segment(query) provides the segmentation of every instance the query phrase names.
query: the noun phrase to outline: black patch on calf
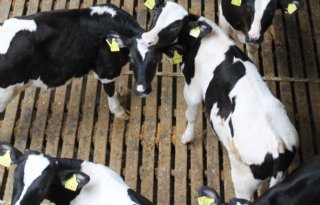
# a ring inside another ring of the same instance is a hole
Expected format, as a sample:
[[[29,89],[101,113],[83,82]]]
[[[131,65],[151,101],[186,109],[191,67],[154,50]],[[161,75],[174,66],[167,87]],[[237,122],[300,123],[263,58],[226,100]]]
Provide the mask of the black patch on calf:
[[[254,178],[258,179],[263,180],[271,176],[276,177],[278,172],[284,172],[288,167],[292,161],[294,157],[296,150],[297,149],[293,148],[293,151],[285,150],[285,152],[283,153],[279,153],[279,157],[274,159],[270,153],[267,153],[263,162],[259,165],[250,165],[251,172],[253,173]]]
[[[312,159],[307,161],[308,162],[303,163],[280,183],[269,189],[256,199],[255,204],[256,205],[315,205],[319,204],[320,198],[320,191],[319,187],[320,181],[320,156],[318,155]]]
[[[189,50],[188,54],[184,56],[183,57],[184,68],[182,71],[183,74],[185,78],[186,83],[189,85],[190,85],[191,81],[194,76],[195,72],[195,57],[196,57],[201,44],[199,41],[197,44],[195,44],[193,48]]]
[[[269,27],[270,27],[273,21],[274,15],[275,17],[275,13],[278,7],[277,5],[277,1],[275,0],[271,0],[267,6],[263,14],[263,16],[261,20],[261,31],[260,33],[262,38],[264,33]]]
[[[48,199],[58,205],[69,205],[71,201],[75,199],[79,194],[81,190],[74,191],[68,190],[63,186],[59,182],[59,180],[57,176],[53,181],[53,182],[50,186],[49,193],[46,197],[46,199]]]
[[[231,136],[234,137],[234,131],[232,121],[232,120],[230,117],[229,124],[230,129],[231,133]]]
[[[252,21],[253,21],[255,11],[254,4],[254,0],[246,0],[242,1],[242,3],[240,7],[231,4],[231,0],[222,0],[221,3],[222,11],[223,15],[230,25],[235,29],[239,31],[242,31],[245,35],[250,30]]]
[[[152,205],[152,201],[151,203],[148,199],[141,195],[137,193],[133,190],[132,189],[128,189],[127,191],[130,198],[133,202],[137,203],[137,205]]]
[[[250,165],[250,168],[253,175],[255,179],[258,179],[263,180],[267,178],[272,176],[273,174],[273,166],[274,160],[271,154],[269,153],[267,154],[266,155],[264,161],[259,165]]]
[[[104,84],[103,86],[105,91],[109,97],[113,97],[115,93],[115,84],[113,81],[112,83]]]
[[[242,62],[238,61],[239,62],[233,62],[234,58],[239,58],[245,61],[249,58],[240,52],[239,54],[239,49],[235,46],[230,46],[229,50],[225,54],[225,60],[219,65],[217,67],[214,71],[214,75],[207,89],[205,97],[205,103],[207,115],[209,118],[213,106],[216,102],[219,110],[218,114],[221,118],[226,119],[234,110],[234,106],[235,100],[231,99],[228,95],[240,78],[244,76],[246,71],[245,67]]]
[[[169,45],[175,41],[183,27],[184,26],[187,19],[187,15],[185,18],[181,20],[177,20],[169,25],[163,29],[158,33],[159,40],[156,45],[157,48],[164,47]]]
[[[253,203],[247,200],[243,199],[242,199],[235,198],[231,199],[229,203],[226,205],[252,205]]]

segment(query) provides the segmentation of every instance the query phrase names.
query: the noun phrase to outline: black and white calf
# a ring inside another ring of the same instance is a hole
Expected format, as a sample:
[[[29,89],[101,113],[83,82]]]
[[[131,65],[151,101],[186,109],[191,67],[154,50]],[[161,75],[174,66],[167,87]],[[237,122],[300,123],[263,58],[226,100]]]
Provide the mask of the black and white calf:
[[[285,12],[291,14],[303,7],[303,2],[300,0],[222,0],[219,6],[219,23],[223,30],[229,33],[231,29],[235,30],[239,40],[243,43],[249,43],[260,44],[263,40],[263,36],[265,32],[270,26],[272,23],[276,10],[280,9]]]
[[[135,73],[144,66],[142,60],[148,57],[145,47],[141,43],[141,34],[144,30],[140,27],[133,17],[126,12],[111,4],[106,4],[83,9],[67,10],[63,10],[41,13],[29,16],[7,19],[0,27],[0,112],[3,112],[11,98],[29,85],[45,88],[49,88],[62,85],[69,81],[74,77],[81,77],[93,71],[95,77],[103,83],[104,88],[108,95],[109,106],[112,113],[117,117],[123,117],[125,114],[124,109],[120,106],[114,84],[115,79],[119,76],[122,68],[130,60],[129,55],[136,66],[133,67]],[[149,66],[156,66],[157,60],[149,59]],[[139,85],[145,82],[138,82]]]
[[[253,202],[242,199],[235,198],[231,199],[229,203],[225,203],[214,189],[207,187],[200,187],[198,191],[199,201],[203,197],[207,198],[209,202],[214,202],[210,205],[312,205],[319,204],[320,200],[320,156],[318,155],[311,160],[303,164],[299,167],[296,170],[280,183],[268,190],[260,196]]]
[[[0,157],[4,158],[10,156],[10,160],[13,164],[17,164],[14,174],[14,187],[12,201],[12,205],[39,205],[45,198],[58,205],[112,205],[152,205],[151,202],[128,187],[120,176],[108,167],[90,162],[73,159],[65,159],[55,158],[33,151],[28,151],[24,154],[7,143],[0,142]]]
[[[271,177],[270,187],[278,182],[293,159],[298,143],[298,134],[289,119],[281,102],[274,97],[262,79],[255,66],[248,58],[235,44],[217,25],[205,18],[188,14],[186,10],[178,4],[169,1],[165,3],[158,2],[155,11],[152,29],[142,35],[142,40],[153,48],[167,45],[168,53],[174,53],[170,50],[178,48],[178,52],[183,53],[182,72],[185,78],[184,96],[187,104],[186,117],[188,121],[188,126],[182,137],[182,143],[191,142],[194,138],[195,123],[198,113],[198,106],[204,101],[207,115],[220,140],[227,150],[231,163],[231,170],[236,196],[250,200],[261,181]]]

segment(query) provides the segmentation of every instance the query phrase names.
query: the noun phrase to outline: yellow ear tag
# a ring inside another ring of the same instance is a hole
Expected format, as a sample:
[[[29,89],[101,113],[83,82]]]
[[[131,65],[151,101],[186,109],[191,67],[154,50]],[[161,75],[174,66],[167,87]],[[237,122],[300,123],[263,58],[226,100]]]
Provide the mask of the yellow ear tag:
[[[156,4],[155,0],[147,0],[144,5],[148,8],[152,10],[155,6]]]
[[[10,167],[12,161],[11,158],[10,154],[10,150],[6,150],[8,151],[4,154],[6,155],[0,156],[0,165],[4,166],[8,168]]]
[[[201,31],[199,26],[198,26],[194,28],[190,31],[189,35],[193,37],[198,38],[200,34]]]
[[[207,197],[203,196],[204,197],[199,197],[198,200],[198,204],[201,205],[213,205],[214,201],[214,199],[211,199]]]
[[[237,6],[241,6],[242,0],[232,0],[231,3],[233,5]]]
[[[297,10],[297,6],[293,3],[289,3],[291,4],[288,4],[287,13],[292,14]]]
[[[174,54],[172,60],[171,58],[171,63],[174,64],[180,64],[183,60],[183,56],[178,53],[178,51],[174,51]]]
[[[78,186],[77,177],[76,179],[76,174],[75,174],[69,179],[68,179],[65,185],[65,188],[72,191],[76,191]]]
[[[116,42],[115,38],[112,38],[112,39],[111,43],[107,38],[106,40],[107,44],[108,44],[111,50],[111,52],[119,52],[120,50],[119,44]]]

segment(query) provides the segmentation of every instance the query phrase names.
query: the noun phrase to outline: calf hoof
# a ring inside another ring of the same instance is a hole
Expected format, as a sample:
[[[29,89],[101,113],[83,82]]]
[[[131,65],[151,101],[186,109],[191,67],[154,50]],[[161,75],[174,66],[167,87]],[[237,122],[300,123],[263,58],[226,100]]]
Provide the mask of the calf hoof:
[[[183,144],[187,144],[193,142],[194,139],[193,135],[191,135],[186,133],[185,132],[181,138],[181,143]]]
[[[129,112],[128,111],[125,111],[117,113],[116,112],[115,116],[117,119],[122,120],[129,120]]]

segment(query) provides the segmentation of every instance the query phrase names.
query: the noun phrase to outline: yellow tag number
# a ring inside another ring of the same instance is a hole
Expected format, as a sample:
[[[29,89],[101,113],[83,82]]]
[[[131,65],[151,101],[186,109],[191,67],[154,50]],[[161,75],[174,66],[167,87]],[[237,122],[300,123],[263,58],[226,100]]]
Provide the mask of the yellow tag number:
[[[9,168],[11,164],[12,160],[11,161],[10,150],[6,150],[8,151],[4,154],[6,155],[0,156],[0,165],[4,166]]]
[[[198,204],[201,205],[213,205],[214,201],[214,199],[211,199],[207,197],[203,196],[204,197],[199,197],[198,200]]]
[[[180,64],[183,60],[182,55],[179,54],[178,51],[174,51],[174,55],[172,59],[171,58],[171,63],[174,64]]]
[[[106,41],[110,48],[111,52],[119,52],[120,50],[120,49],[119,45],[116,41],[114,37],[111,42],[107,39],[106,40]]]
[[[190,31],[190,34],[189,32],[190,36],[192,36],[196,38],[200,37],[199,36],[201,31],[199,26],[198,26],[194,28]]]
[[[155,6],[156,4],[155,0],[147,0],[144,5],[148,8],[152,10]]]
[[[241,6],[242,0],[232,0],[231,3],[233,5],[237,6]]]
[[[77,177],[76,179],[76,174],[75,174],[71,177],[73,178],[68,179],[65,185],[65,188],[72,191],[76,191],[78,186]]]
[[[288,4],[287,13],[292,14],[297,10],[297,6],[293,3],[289,3],[291,4]]]

